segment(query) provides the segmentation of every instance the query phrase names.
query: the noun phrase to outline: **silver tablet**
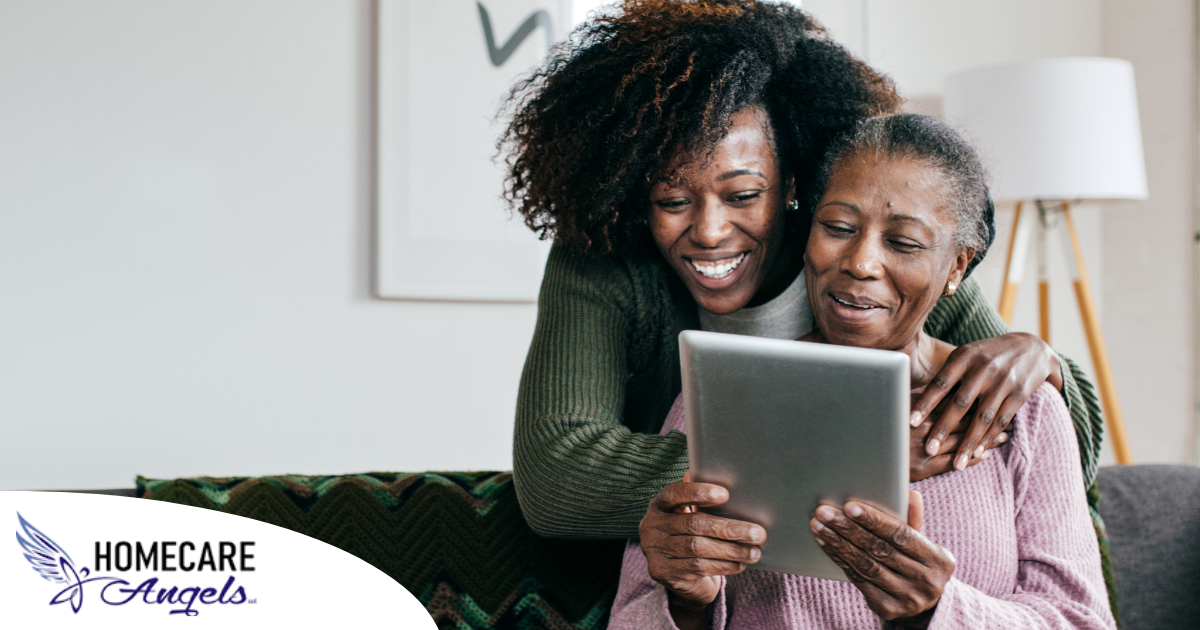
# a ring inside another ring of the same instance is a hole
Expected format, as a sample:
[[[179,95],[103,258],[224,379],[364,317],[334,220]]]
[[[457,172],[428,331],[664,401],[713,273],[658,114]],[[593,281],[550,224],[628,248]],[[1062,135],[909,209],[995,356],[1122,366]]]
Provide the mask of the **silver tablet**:
[[[756,568],[845,581],[845,575],[816,544],[808,523],[821,502],[839,505],[852,498],[868,502],[902,518],[907,514],[910,368],[908,355],[896,352],[697,331],[684,331],[680,336],[684,400],[692,481],[719,484],[729,489],[730,502],[710,512],[763,525],[769,534]]]

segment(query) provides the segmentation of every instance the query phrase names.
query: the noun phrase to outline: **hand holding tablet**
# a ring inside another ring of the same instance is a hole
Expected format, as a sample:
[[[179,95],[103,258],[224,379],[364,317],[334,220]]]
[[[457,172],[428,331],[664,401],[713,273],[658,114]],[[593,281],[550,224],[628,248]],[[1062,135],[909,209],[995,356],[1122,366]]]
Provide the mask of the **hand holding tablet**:
[[[720,517],[696,509],[717,507],[729,500],[727,489],[712,484],[690,483],[690,473],[683,482],[666,486],[652,502],[639,528],[640,540],[652,573],[669,588],[672,609],[678,608],[680,614],[694,613],[700,615],[716,596],[722,583],[719,576],[739,573],[762,557],[760,545],[766,540],[766,530],[757,524]]]
[[[832,506],[820,506],[810,524],[816,542],[862,592],[869,607],[882,618],[895,620],[905,627],[927,627],[933,609],[956,567],[955,559],[947,550],[927,539],[921,532],[923,524],[923,499],[919,492],[910,492],[907,523],[868,504],[850,501],[840,509]]]

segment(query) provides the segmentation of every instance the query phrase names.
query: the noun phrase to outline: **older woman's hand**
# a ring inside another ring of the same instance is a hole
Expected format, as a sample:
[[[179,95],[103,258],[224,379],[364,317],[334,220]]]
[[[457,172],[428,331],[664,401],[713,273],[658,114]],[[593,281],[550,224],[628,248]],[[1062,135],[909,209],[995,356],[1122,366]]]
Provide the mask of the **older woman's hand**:
[[[907,627],[926,628],[945,587],[954,572],[957,563],[948,551],[927,539],[920,531],[923,517],[923,502],[920,493],[910,492],[909,523],[905,523],[869,505],[855,501],[847,502],[842,509],[827,505],[820,506],[810,524],[818,544],[864,595],[868,606],[883,619],[895,621]]]
[[[979,458],[1009,424],[1016,413],[1041,384],[1048,381],[1058,389],[1062,387],[1061,367],[1057,356],[1049,346],[1036,336],[1025,333],[1011,333],[957,347],[912,407],[912,425],[916,426],[923,422],[947,395],[953,393],[929,435],[925,451],[932,456],[942,452],[942,444],[974,406],[976,410],[953,460],[954,468],[965,469],[972,457]]]
[[[668,485],[653,499],[639,529],[641,547],[647,559],[650,576],[668,589],[671,612],[680,628],[695,626],[692,622],[703,621],[705,608],[717,597],[721,583],[720,576],[737,574],[761,558],[760,546],[766,539],[766,529],[753,523],[728,519],[697,511],[697,508],[717,506],[728,501],[729,493],[725,488],[713,484],[691,483],[686,476],[684,482]]]

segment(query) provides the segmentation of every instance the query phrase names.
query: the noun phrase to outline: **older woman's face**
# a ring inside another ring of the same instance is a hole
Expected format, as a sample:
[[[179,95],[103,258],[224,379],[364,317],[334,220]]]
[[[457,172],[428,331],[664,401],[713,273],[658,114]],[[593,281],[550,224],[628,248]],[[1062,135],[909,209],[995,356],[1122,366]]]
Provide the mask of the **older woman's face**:
[[[716,147],[715,153],[701,161],[667,165],[676,177],[655,179],[650,190],[649,226],[660,252],[679,275],[701,307],[718,314],[731,313],[744,307],[761,287],[782,242],[785,193],[773,146],[767,131],[767,115],[759,108],[749,108],[733,116],[729,133]]]
[[[944,198],[936,171],[921,162],[905,159],[877,159],[872,156],[850,155],[840,160],[816,209],[805,258],[808,290],[818,328],[830,343],[901,351],[916,342],[925,320],[949,280],[959,283],[974,252],[956,247],[954,210]]]

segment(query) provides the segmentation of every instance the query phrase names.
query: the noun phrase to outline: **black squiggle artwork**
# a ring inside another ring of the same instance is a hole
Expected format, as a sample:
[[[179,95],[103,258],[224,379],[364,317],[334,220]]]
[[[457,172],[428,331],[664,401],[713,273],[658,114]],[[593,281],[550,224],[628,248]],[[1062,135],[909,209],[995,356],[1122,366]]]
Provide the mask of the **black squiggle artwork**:
[[[550,15],[543,9],[539,9],[527,18],[501,47],[496,48],[490,17],[488,12],[481,2],[477,2],[489,56],[492,64],[497,67],[505,63],[527,37],[539,26],[544,27],[548,45],[551,41],[553,31]]]

